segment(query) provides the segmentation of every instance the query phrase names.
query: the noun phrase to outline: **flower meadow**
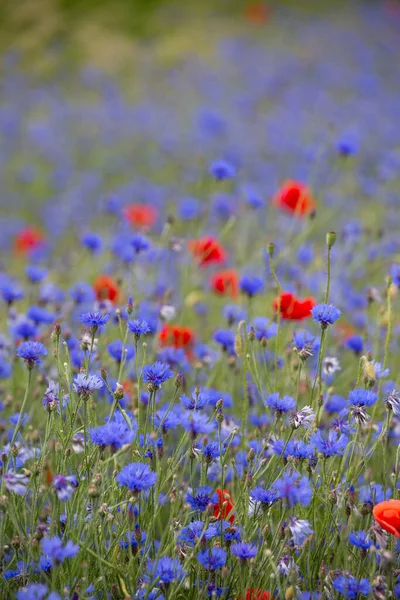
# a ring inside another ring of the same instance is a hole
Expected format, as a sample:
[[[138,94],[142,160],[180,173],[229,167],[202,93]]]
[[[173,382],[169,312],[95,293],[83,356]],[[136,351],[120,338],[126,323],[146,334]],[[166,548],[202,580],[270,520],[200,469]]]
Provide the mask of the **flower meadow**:
[[[395,6],[366,5],[335,18],[282,11],[269,16],[254,5],[236,32],[210,31],[208,57],[186,52],[173,62],[149,46],[135,61],[135,72],[127,65],[111,74],[95,65],[71,65],[59,47],[43,50],[55,60],[47,73],[27,69],[26,56],[10,51],[4,58],[0,114],[1,219],[0,314],[0,598],[24,600],[133,599],[315,600],[400,598],[400,383],[399,379],[400,225],[400,152],[398,114],[400,26]]]

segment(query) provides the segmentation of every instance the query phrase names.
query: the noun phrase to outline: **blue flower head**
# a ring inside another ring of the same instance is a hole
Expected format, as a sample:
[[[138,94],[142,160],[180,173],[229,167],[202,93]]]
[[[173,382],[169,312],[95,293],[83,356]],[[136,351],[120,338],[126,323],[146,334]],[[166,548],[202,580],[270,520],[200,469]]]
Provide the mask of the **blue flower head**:
[[[99,312],[88,312],[86,313],[81,313],[80,318],[81,322],[93,332],[100,331],[106,324],[109,318],[109,315],[104,315]]]
[[[244,293],[250,298],[262,292],[264,287],[264,281],[261,277],[245,275],[240,278],[239,285],[240,290]]]
[[[360,579],[360,580],[353,576],[347,576],[342,574],[342,575],[336,577],[333,581],[333,586],[336,591],[344,598],[351,600],[355,599],[362,595],[368,596],[370,592],[370,584],[367,578]]]
[[[230,163],[224,160],[217,160],[212,163],[209,170],[210,174],[212,175],[219,181],[232,178],[236,175],[236,170],[234,166]]]
[[[67,541],[66,545],[61,538],[57,536],[53,537],[47,537],[43,538],[42,543],[42,549],[43,553],[49,557],[53,561],[53,565],[57,565],[63,562],[68,558],[73,558],[79,551],[79,546],[71,541]]]
[[[81,396],[86,399],[92,395],[95,391],[100,389],[104,386],[104,382],[101,378],[96,375],[89,375],[85,373],[80,373],[74,378],[73,389],[74,391]]]
[[[151,331],[149,326],[147,322],[144,320],[141,321],[137,319],[136,319],[132,321],[128,321],[127,325],[130,332],[134,334],[135,338],[139,340],[140,336],[148,334]]]
[[[204,512],[209,504],[215,504],[218,500],[218,496],[216,493],[212,493],[212,488],[208,486],[204,486],[196,489],[196,494],[188,493],[186,496],[186,500],[192,509],[193,510],[201,512]]]
[[[197,554],[197,559],[203,568],[207,570],[212,571],[222,568],[226,563],[227,554],[226,551],[219,547],[215,547],[210,549],[207,549]]]
[[[349,393],[348,401],[350,405],[357,406],[371,406],[375,404],[378,397],[376,393],[370,390],[366,390],[357,388],[353,390]]]
[[[298,503],[307,506],[310,504],[312,496],[312,491],[309,480],[307,476],[302,476],[297,472],[295,471],[291,473],[287,471],[283,473],[282,477],[274,482],[274,486],[280,498],[286,502],[291,507]]]
[[[17,350],[17,356],[25,360],[27,366],[30,371],[35,365],[41,362],[40,357],[47,355],[47,349],[39,342],[26,341],[22,343]]]
[[[186,573],[178,559],[175,559],[165,556],[153,562],[149,560],[148,569],[148,573],[151,577],[152,581],[156,581],[164,586],[168,585],[174,581],[181,581],[184,577]]]
[[[238,543],[234,544],[230,547],[231,553],[238,557],[241,560],[245,561],[255,557],[258,551],[257,547],[249,543],[243,542]]]
[[[291,411],[295,409],[296,405],[295,399],[290,396],[285,395],[282,399],[277,391],[269,396],[266,400],[266,405],[270,407],[272,411],[276,412],[280,415]]]
[[[342,312],[333,305],[323,304],[319,304],[314,306],[311,312],[314,321],[321,324],[322,327],[325,328],[329,325],[331,325],[338,320]]]
[[[153,487],[157,479],[157,474],[151,470],[147,464],[139,462],[134,462],[125,466],[116,477],[116,479],[121,487],[124,486],[134,493],[138,493],[142,491],[145,491]]]
[[[165,364],[158,362],[156,362],[151,365],[146,365],[143,369],[143,379],[147,384],[151,385],[156,389],[161,388],[159,387],[174,375],[167,364]]]
[[[324,455],[326,457],[337,455],[343,455],[345,449],[350,439],[345,435],[337,432],[332,428],[327,435],[323,436],[320,429],[310,437],[310,441],[315,447],[317,451]]]

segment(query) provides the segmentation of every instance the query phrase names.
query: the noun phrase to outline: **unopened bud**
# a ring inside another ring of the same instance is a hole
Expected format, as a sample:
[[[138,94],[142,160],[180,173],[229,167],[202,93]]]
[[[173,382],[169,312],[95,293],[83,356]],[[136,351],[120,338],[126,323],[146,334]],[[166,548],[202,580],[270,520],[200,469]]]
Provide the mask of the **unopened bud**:
[[[336,240],[337,237],[336,232],[328,232],[326,235],[326,244],[329,249],[335,244]]]

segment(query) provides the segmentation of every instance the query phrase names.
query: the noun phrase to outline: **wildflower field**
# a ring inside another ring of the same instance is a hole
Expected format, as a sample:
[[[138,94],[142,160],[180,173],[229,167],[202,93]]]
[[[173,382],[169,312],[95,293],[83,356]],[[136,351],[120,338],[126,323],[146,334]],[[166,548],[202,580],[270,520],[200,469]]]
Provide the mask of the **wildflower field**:
[[[201,14],[201,26],[160,40],[127,41],[117,48],[115,32],[92,39],[79,59],[66,41],[48,40],[38,53],[23,44],[4,50],[0,100],[0,600],[139,600],[316,600],[400,598],[400,357],[400,108],[400,10],[395,2],[374,2],[317,13],[253,3],[232,17]]]

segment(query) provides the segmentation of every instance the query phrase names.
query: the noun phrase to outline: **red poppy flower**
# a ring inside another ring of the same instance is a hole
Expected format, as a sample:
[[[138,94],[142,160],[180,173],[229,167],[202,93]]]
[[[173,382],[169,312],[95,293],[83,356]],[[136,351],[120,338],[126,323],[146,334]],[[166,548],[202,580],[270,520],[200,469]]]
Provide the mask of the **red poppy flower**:
[[[194,335],[192,329],[188,327],[184,327],[176,325],[165,324],[161,330],[159,334],[159,342],[161,346],[173,346],[176,348],[181,348],[186,349],[190,347],[194,339]]]
[[[155,207],[150,205],[135,204],[131,204],[124,208],[124,215],[126,220],[132,225],[137,228],[143,229],[147,229],[151,228],[154,223],[157,219],[158,213]]]
[[[301,300],[291,293],[281,293],[280,300],[280,310],[282,319],[295,320],[302,320],[311,317],[311,310],[316,305],[316,301],[311,297]],[[275,310],[278,311],[279,302],[278,298],[275,298],[273,305]]]
[[[251,588],[247,588],[246,593],[245,600],[271,600],[271,597],[270,592],[267,591],[262,589]],[[239,599],[242,600],[242,598]]]
[[[233,512],[234,507],[233,500],[230,494],[225,490],[219,488],[215,490],[218,495],[218,501],[214,505],[214,511],[213,516],[220,520],[225,519],[229,520],[232,525],[235,519]]]
[[[120,290],[118,285],[112,277],[105,275],[98,276],[93,285],[93,288],[96,294],[97,300],[109,300],[114,303],[118,300]]]
[[[263,24],[267,22],[269,17],[269,10],[267,6],[261,2],[249,2],[245,8],[245,16],[246,20],[254,24],[259,25]]]
[[[212,276],[210,282],[211,288],[216,294],[230,296],[235,298],[238,294],[238,276],[235,270],[231,269],[229,270],[219,271]]]
[[[220,264],[225,262],[226,258],[226,253],[223,247],[215,238],[209,237],[205,237],[195,240],[191,240],[189,243],[189,248],[193,255],[197,260],[200,266],[205,266],[211,264]]]
[[[373,509],[373,515],[375,519],[383,529],[398,538],[400,538],[400,500],[388,500],[376,504]]]
[[[316,207],[315,201],[308,187],[299,181],[289,180],[284,183],[275,196],[274,201],[277,206],[286,212],[303,217],[313,212]]]
[[[37,249],[44,244],[44,237],[40,230],[34,227],[26,227],[19,232],[16,236],[14,240],[14,246],[16,251],[21,254],[27,254],[32,251]]]

